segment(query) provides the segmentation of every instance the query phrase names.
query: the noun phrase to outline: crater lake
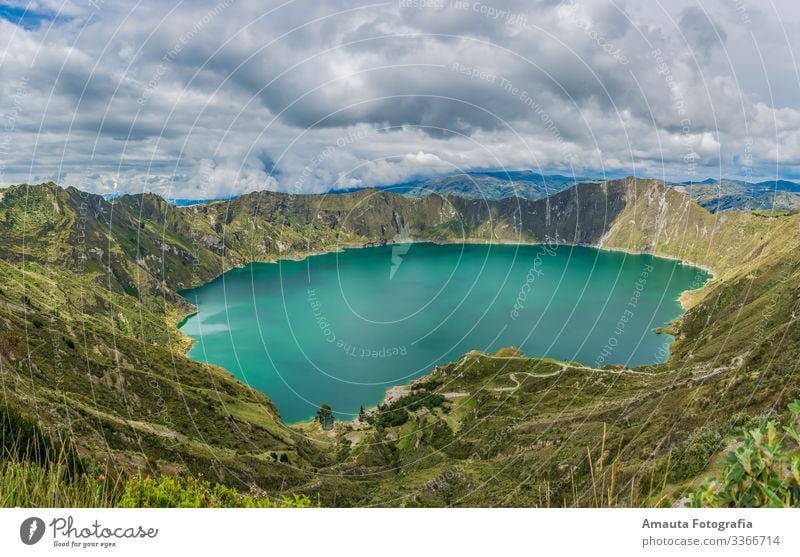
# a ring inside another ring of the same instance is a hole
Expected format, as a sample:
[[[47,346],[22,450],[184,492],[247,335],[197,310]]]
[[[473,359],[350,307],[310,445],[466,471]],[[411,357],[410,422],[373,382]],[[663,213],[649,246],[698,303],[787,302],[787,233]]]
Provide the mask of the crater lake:
[[[710,276],[706,271],[674,260],[570,245],[451,244],[411,243],[354,249],[273,263],[256,263],[228,271],[206,284],[180,293],[199,310],[180,325],[181,331],[195,341],[187,354],[196,360],[221,366],[274,401],[283,419],[290,423],[312,417],[322,404],[330,404],[338,419],[352,419],[360,409],[380,403],[389,387],[404,384],[472,350],[491,352],[514,345],[527,356],[573,361],[592,367],[614,364],[633,366],[665,362],[672,336],[653,332],[683,314],[678,299],[682,291],[701,287]]]

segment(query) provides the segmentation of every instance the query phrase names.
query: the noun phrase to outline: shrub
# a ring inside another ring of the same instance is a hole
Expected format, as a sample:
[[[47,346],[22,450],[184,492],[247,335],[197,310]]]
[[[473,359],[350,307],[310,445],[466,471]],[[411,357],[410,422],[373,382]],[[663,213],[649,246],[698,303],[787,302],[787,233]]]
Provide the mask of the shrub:
[[[433,391],[443,384],[443,380],[436,378],[428,378],[430,379],[421,380],[414,382],[411,389],[418,390],[424,389],[427,391]]]
[[[670,451],[668,474],[669,480],[675,482],[696,476],[706,468],[710,459],[723,448],[724,438],[720,427],[715,424],[708,424],[695,431],[684,441]]]
[[[188,508],[224,508],[237,507],[260,508],[303,508],[312,506],[308,496],[300,495],[286,496],[276,501],[253,490],[248,494],[241,494],[233,488],[220,484],[213,484],[207,480],[196,477],[165,476],[158,480],[149,477],[141,478],[135,477],[128,480],[117,506],[129,508],[171,508],[175,507]]]
[[[377,411],[367,416],[367,420],[372,426],[389,427],[396,427],[405,424],[409,418],[409,411],[413,412],[425,407],[431,410],[444,405],[446,399],[442,395],[425,392],[416,391],[386,405],[386,404],[379,405]]]
[[[797,449],[800,439],[797,426],[800,421],[800,400],[789,405],[790,422],[779,431],[778,420],[763,421],[754,428],[744,432],[740,447],[730,454],[719,478],[708,480],[690,496],[687,506],[694,507],[800,507],[800,456]]]
[[[395,427],[403,425],[408,421],[409,415],[407,411],[401,407],[394,407],[381,405],[375,413],[371,414],[368,418],[369,423],[377,427]]]
[[[3,356],[11,358],[16,357],[16,354],[19,353],[24,338],[16,334],[9,331],[2,331],[0,334],[0,356]]]

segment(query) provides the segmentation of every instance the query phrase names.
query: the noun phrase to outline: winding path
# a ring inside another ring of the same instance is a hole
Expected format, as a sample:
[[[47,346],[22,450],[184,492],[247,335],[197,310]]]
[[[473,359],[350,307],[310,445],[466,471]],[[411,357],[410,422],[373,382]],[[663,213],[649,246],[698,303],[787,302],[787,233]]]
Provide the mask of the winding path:
[[[580,371],[588,371],[593,373],[616,374],[627,374],[649,376],[659,375],[655,373],[633,370],[628,368],[622,369],[602,369],[579,365],[575,365],[559,362],[552,362],[561,368],[551,373],[538,374],[527,372],[513,372],[509,373],[509,377],[515,384],[514,386],[502,387],[495,387],[493,391],[502,392],[509,392],[517,390],[521,386],[521,382],[517,378],[518,376],[525,375],[536,378],[544,378],[553,377],[560,374],[568,369],[572,369]],[[457,364],[456,369],[460,368],[470,357],[480,357],[489,359],[504,360],[525,360],[530,361],[532,358],[524,356],[501,356],[471,353],[464,356],[461,361]]]

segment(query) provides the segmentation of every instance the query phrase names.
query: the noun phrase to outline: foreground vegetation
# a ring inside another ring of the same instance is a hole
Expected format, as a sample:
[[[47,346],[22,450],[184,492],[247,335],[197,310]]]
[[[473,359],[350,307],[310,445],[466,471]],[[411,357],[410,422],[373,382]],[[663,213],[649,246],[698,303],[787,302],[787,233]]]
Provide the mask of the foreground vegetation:
[[[228,486],[192,476],[134,477],[112,480],[102,475],[95,477],[85,475],[70,479],[65,468],[57,465],[46,468],[26,463],[5,462],[0,470],[0,507],[102,507],[157,508],[175,507],[186,508],[227,508],[236,507],[259,508],[301,508],[313,506],[308,496],[295,495],[272,498],[255,489],[248,493],[242,493]]]
[[[104,475],[85,471],[87,467],[64,448],[58,449],[34,423],[6,408],[4,424],[14,425],[18,434],[12,437],[4,436],[4,456],[0,472],[0,507],[230,508],[303,508],[313,506],[309,497],[295,494],[274,499],[254,487],[247,493],[241,493],[230,487],[195,476],[132,477],[112,479]],[[738,447],[729,453],[720,476],[706,479],[700,487],[690,494],[686,506],[695,507],[800,507],[800,400],[789,405],[790,414],[785,425],[781,427],[777,420],[762,420],[753,428],[745,428],[733,443]],[[590,452],[589,459],[593,497],[584,502],[584,506],[606,507],[624,499],[624,495],[616,492],[619,486],[595,477],[594,470],[603,464],[592,460]],[[551,483],[547,483],[545,506],[556,504]],[[575,492],[577,483],[573,475],[569,488]],[[431,484],[432,490],[444,487],[442,482]]]
[[[737,440],[738,448],[729,454],[724,467],[719,477],[707,480],[691,497],[689,506],[698,507],[800,507],[800,431],[800,401],[796,401],[789,406],[790,414],[787,424],[781,427],[777,420],[761,421],[755,428],[746,430],[741,438]]]
[[[78,456],[69,441],[54,441],[33,421],[6,404],[0,407],[0,419],[2,423],[2,458],[0,462],[0,507],[122,507],[143,508],[180,507],[184,508],[245,507],[257,508],[294,507],[299,508],[312,506],[309,497],[294,494],[273,499],[254,486],[244,494],[231,487],[196,476],[165,475],[158,478],[122,475],[110,476],[102,473],[97,465]]]

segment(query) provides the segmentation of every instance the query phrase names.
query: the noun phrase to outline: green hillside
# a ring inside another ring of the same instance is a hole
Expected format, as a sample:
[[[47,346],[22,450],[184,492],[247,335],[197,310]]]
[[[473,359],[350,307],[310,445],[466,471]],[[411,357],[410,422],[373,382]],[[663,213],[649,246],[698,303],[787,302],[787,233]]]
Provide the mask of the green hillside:
[[[324,505],[650,505],[672,503],[696,486],[743,424],[784,409],[798,394],[800,271],[800,215],[763,215],[734,212],[711,213],[660,181],[629,179],[573,186],[548,198],[486,200],[433,194],[419,199],[371,189],[346,194],[294,196],[266,191],[198,206],[176,207],[152,194],[124,196],[112,200],[51,184],[0,189],[0,363],[4,400],[35,420],[51,438],[69,438],[78,454],[109,474],[142,475],[199,474],[244,491],[254,485],[273,496],[299,492]],[[354,246],[388,243],[403,238],[437,241],[553,241],[677,257],[709,268],[716,275],[707,285],[685,297],[686,315],[672,326],[677,339],[667,364],[634,370],[603,369],[520,357],[510,350],[494,356],[471,354],[433,372],[417,404],[386,409],[369,424],[339,424],[332,437],[315,425],[287,428],[268,398],[233,379],[227,371],[190,360],[184,354],[189,342],[175,327],[193,309],[176,293],[250,261],[267,261]]]

